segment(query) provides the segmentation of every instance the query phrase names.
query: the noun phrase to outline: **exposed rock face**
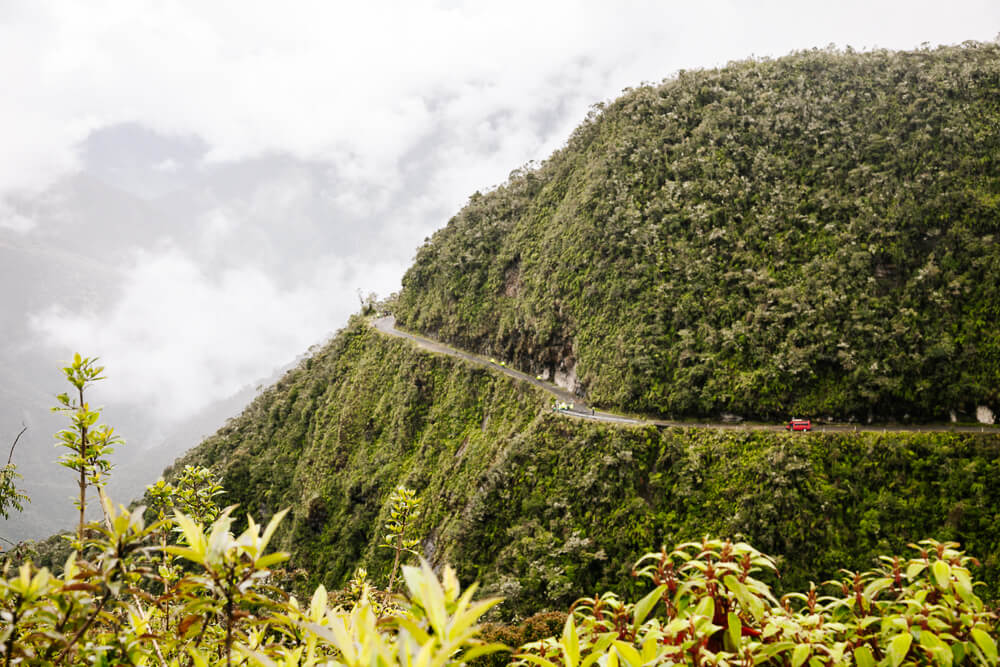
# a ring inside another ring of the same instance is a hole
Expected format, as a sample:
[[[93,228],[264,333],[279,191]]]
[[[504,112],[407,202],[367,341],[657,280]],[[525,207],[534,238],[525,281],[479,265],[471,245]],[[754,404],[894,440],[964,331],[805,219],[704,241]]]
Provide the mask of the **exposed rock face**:
[[[575,364],[569,364],[567,363],[556,370],[554,378],[554,383],[558,386],[566,390],[576,394],[580,393],[581,388],[576,375],[575,368]]]
[[[995,424],[995,415],[989,407],[981,405],[976,408],[976,418],[979,423],[988,424]]]

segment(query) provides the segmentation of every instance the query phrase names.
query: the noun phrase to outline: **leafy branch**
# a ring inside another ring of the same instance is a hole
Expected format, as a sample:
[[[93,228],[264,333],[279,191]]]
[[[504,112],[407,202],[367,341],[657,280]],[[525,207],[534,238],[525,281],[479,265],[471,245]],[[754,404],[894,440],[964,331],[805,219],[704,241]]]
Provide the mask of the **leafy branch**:
[[[382,547],[392,549],[394,553],[394,559],[387,587],[387,593],[391,595],[394,586],[396,574],[404,553],[409,553],[419,557],[421,555],[414,549],[420,544],[420,538],[407,538],[407,533],[412,526],[412,522],[419,514],[419,508],[420,500],[415,491],[401,485],[396,487],[390,497],[389,521],[385,525],[386,533]]]
[[[16,480],[23,478],[16,470],[16,465],[12,463],[13,454],[20,438],[27,430],[27,426],[22,423],[22,428],[11,445],[6,465],[0,469],[0,517],[7,519],[11,510],[23,511],[23,503],[30,502],[30,498],[21,490],[16,487]]]

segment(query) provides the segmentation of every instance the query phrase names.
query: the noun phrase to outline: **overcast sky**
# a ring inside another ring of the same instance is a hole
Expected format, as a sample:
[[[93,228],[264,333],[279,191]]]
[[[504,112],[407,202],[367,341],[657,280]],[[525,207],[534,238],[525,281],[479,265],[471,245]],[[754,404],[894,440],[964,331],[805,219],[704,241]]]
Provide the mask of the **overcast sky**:
[[[901,49],[995,39],[1000,29],[998,0],[890,1],[516,2],[222,2],[0,0],[0,249],[72,252],[88,233],[109,249],[112,281],[106,275],[85,295],[56,289],[31,299],[16,297],[30,287],[10,279],[0,287],[0,301],[26,310],[12,320],[27,322],[31,342],[63,355],[75,350],[104,357],[111,379],[106,400],[140,403],[165,421],[182,419],[201,406],[269,373],[342,325],[359,304],[354,290],[393,292],[418,245],[458,209],[472,192],[501,183],[509,172],[560,147],[591,106],[643,81],[659,81],[680,69],[713,67],[750,56],[777,57],[797,50],[828,45]],[[91,275],[81,262],[75,285],[86,285]]]

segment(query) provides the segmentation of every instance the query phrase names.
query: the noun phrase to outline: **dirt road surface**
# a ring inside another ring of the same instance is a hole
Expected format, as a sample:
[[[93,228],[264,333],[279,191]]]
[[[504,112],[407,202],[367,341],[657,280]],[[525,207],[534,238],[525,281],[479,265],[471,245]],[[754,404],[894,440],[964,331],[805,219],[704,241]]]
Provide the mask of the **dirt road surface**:
[[[561,414],[576,418],[629,425],[653,425],[663,427],[704,428],[735,430],[786,431],[784,424],[774,424],[677,421],[637,418],[596,410],[586,405],[581,398],[554,384],[537,378],[480,355],[457,349],[426,337],[398,329],[395,325],[395,316],[389,315],[371,320],[372,327],[386,335],[407,339],[419,347],[433,352],[463,359],[539,387],[553,396],[556,401],[568,404],[572,408],[556,410]],[[980,432],[1000,433],[1000,429],[993,425],[948,424],[942,425],[902,425],[814,424],[812,432]]]

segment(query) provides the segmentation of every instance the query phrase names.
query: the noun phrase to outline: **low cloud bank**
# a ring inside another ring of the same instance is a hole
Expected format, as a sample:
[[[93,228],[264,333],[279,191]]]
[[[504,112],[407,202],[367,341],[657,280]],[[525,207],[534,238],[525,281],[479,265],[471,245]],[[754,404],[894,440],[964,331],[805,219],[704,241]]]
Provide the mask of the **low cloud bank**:
[[[55,305],[31,317],[31,326],[47,344],[65,350],[67,356],[76,350],[101,357],[111,379],[102,386],[102,395],[107,402],[137,405],[168,422],[186,418],[210,401],[221,399],[271,373],[276,366],[289,361],[330,334],[330,323],[345,322],[349,314],[358,310],[357,286],[362,280],[365,288],[388,293],[398,281],[399,266],[338,259],[312,267],[312,280],[287,288],[280,287],[267,274],[252,266],[228,268],[212,276],[180,248],[170,247],[157,251],[136,251],[132,265],[124,269],[123,296],[105,313],[79,313]]]

